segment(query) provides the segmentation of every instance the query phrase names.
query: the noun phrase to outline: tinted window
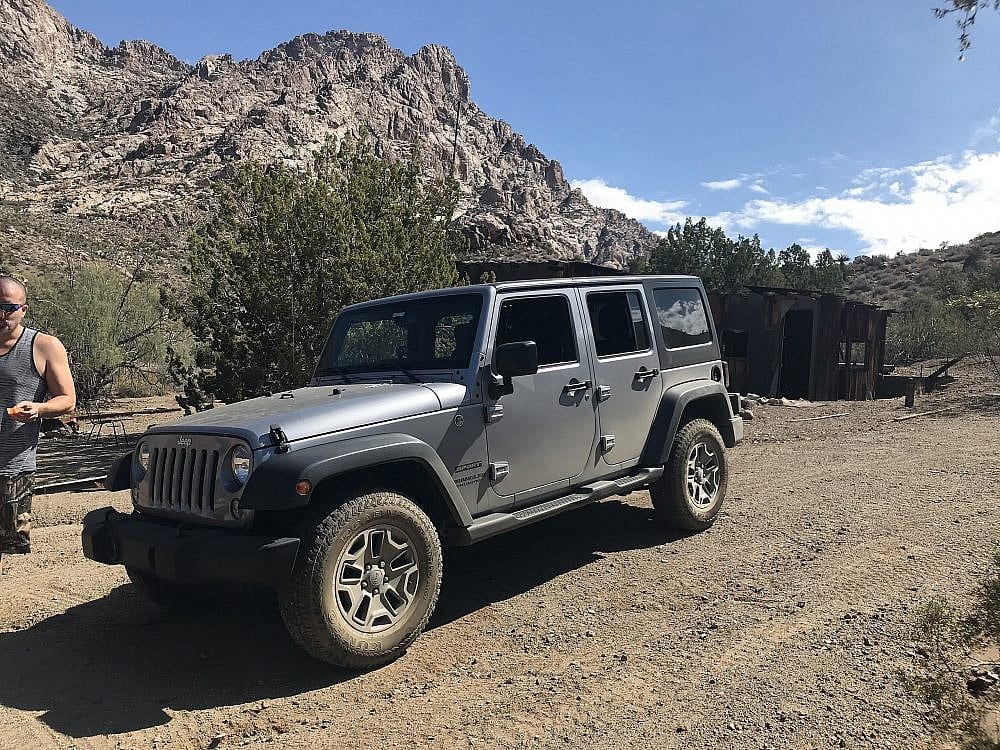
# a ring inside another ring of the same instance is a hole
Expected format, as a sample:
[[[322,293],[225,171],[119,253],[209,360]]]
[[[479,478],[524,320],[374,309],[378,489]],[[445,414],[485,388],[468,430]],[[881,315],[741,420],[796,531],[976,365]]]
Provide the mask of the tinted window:
[[[670,349],[708,343],[712,340],[704,305],[698,289],[680,289],[666,288],[654,290],[653,295],[657,311],[657,319],[665,346]]]
[[[385,304],[354,311],[340,316],[332,330],[330,339],[317,368],[317,375],[340,369],[360,371],[392,370],[394,366],[417,369],[455,369],[469,367],[482,307],[482,296],[477,294],[463,294]]]
[[[598,356],[608,356],[648,350],[649,346],[647,328],[638,292],[631,291],[621,292],[595,292],[587,295],[587,303]]]
[[[511,299],[503,302],[500,309],[496,345],[524,341],[536,341],[539,366],[577,361],[575,337],[567,299],[561,295],[544,297]]]

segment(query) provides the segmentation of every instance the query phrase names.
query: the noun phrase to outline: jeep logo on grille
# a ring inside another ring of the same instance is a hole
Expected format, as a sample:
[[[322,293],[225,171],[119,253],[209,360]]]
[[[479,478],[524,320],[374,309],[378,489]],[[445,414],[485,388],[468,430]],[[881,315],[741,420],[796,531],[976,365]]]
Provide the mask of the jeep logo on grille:
[[[180,437],[177,441],[178,446],[185,447],[189,447],[192,442],[190,438],[184,437]]]

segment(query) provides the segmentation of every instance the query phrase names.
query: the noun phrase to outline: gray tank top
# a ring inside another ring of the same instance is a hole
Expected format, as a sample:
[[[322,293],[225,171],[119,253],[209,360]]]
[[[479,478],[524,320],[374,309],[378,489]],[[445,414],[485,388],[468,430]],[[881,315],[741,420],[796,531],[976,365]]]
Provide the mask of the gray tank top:
[[[21,335],[9,352],[0,356],[0,412],[0,476],[12,476],[25,472],[33,472],[36,467],[36,454],[40,423],[38,420],[26,423],[17,422],[7,414],[5,409],[23,401],[41,402],[48,392],[46,382],[36,369],[33,358],[33,348],[37,330],[24,328]]]

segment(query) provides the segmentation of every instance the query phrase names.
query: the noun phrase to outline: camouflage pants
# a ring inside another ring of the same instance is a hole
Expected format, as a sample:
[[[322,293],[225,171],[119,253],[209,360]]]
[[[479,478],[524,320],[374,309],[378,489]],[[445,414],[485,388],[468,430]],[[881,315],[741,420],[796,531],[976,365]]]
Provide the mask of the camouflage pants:
[[[0,476],[0,553],[30,553],[31,502],[32,498],[32,473],[24,473],[10,477]]]

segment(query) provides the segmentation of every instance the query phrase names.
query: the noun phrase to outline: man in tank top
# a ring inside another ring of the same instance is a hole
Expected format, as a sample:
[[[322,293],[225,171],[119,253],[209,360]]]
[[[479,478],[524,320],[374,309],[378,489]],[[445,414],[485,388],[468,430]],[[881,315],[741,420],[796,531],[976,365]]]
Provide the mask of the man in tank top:
[[[30,549],[31,502],[32,476],[36,467],[36,453],[40,421],[44,417],[56,417],[75,408],[75,389],[65,348],[57,338],[26,327],[22,324],[27,308],[27,292],[23,283],[9,275],[0,275],[0,552],[29,553]]]

